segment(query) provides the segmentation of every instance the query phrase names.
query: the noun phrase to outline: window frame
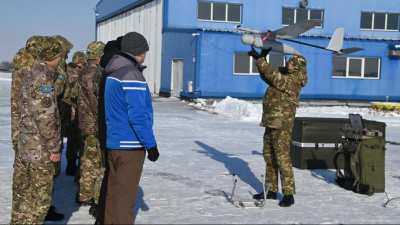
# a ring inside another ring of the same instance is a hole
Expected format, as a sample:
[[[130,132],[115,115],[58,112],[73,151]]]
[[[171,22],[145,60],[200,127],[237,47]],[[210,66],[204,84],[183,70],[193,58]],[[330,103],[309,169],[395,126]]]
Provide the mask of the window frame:
[[[395,32],[399,32],[400,30],[400,14],[398,13],[392,13],[374,12],[361,12],[361,16],[362,16],[363,13],[367,13],[372,14],[372,28],[370,29],[365,28],[361,28],[361,17],[360,18],[360,30],[371,31],[384,31]],[[385,29],[375,29],[375,14],[385,14]],[[388,20],[388,16],[389,14],[392,15],[397,15],[398,17],[398,26],[397,30],[387,29]]]
[[[250,59],[249,64],[250,62],[249,73],[235,73],[235,67],[236,53],[240,53],[247,54],[246,52],[234,52],[234,56],[233,67],[233,74],[236,75],[241,75],[256,76],[261,75],[257,72],[258,73],[253,73],[253,65],[256,63],[253,63],[254,59],[254,58],[249,56]],[[270,54],[268,54],[266,58],[266,59],[269,64],[269,58],[271,54]],[[285,57],[283,57],[283,64],[281,65],[285,65]],[[273,55],[283,55],[281,54],[272,54]]]
[[[199,1],[198,1],[196,2],[199,3],[210,3],[211,5],[211,18],[210,20],[200,19],[198,18],[199,16],[199,8],[197,4],[197,22],[198,21],[212,22],[229,23],[234,23],[241,24],[242,22],[243,5],[241,4],[235,4],[220,2]],[[214,3],[216,4],[220,4],[225,5],[225,21],[217,20],[213,20],[213,17]],[[228,7],[229,5],[233,5],[240,6],[240,20],[239,22],[235,21],[228,21],[228,11],[229,13]]]
[[[338,79],[363,79],[374,80],[378,80],[380,79],[381,65],[381,58],[379,57],[333,57],[332,60],[332,68],[333,66],[333,58],[346,58],[346,77],[337,76],[333,76],[332,69],[331,72],[331,78]],[[378,59],[378,76],[376,77],[365,77],[365,59],[368,59]],[[350,59],[360,59],[362,60],[361,69],[361,77],[353,76],[349,76]]]
[[[296,8],[282,7],[282,11],[283,13],[283,9],[293,9],[294,11],[294,17],[293,24],[297,23],[297,10],[307,10],[308,12],[308,20],[310,20],[311,12],[312,11],[321,11],[322,15],[321,13],[322,19],[321,17],[322,21],[324,17],[324,10],[322,9],[302,9]],[[316,26],[313,28],[323,29],[324,27],[324,21],[323,21],[321,26]],[[281,20],[281,25],[285,27],[287,26],[291,26],[288,24],[283,24]]]

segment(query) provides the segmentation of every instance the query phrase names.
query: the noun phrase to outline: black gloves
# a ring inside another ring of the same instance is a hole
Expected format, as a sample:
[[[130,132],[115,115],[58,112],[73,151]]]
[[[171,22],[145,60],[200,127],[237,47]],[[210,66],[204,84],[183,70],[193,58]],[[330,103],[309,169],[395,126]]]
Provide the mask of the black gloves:
[[[157,161],[157,158],[158,160],[160,154],[159,154],[158,150],[157,145],[156,146],[151,148],[147,150],[148,154],[148,159],[153,162]]]
[[[263,49],[261,52],[261,54],[260,54],[252,47],[251,46],[252,50],[253,51],[249,51],[247,54],[252,57],[256,60],[258,60],[260,58],[265,58],[269,53],[272,49],[271,47],[266,50]]]
[[[252,51],[249,51],[247,54],[252,57],[256,60],[257,60],[262,57],[261,56],[253,47],[251,47]]]
[[[271,47],[266,50],[263,49],[261,52],[261,54],[260,54],[262,58],[266,58],[266,57],[272,49],[272,47]]]

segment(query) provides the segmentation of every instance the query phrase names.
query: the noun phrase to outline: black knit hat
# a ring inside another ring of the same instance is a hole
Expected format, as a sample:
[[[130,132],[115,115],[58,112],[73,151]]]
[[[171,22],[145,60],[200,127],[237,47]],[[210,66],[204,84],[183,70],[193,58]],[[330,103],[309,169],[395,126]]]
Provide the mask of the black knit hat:
[[[133,55],[133,56],[137,56],[142,54],[147,51],[148,51],[148,45],[147,41],[144,36],[138,33],[134,32],[130,32],[125,35],[122,39],[121,48],[122,51]]]
[[[116,41],[116,49],[117,47],[120,51],[121,49],[121,45],[123,36],[121,36],[117,38]]]

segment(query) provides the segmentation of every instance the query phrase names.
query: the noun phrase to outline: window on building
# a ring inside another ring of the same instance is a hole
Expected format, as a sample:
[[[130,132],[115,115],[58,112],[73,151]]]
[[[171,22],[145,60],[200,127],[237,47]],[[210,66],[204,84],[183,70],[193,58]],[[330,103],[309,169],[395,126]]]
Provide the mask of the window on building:
[[[237,23],[241,23],[241,17],[242,5],[234,4],[215,3],[211,2],[198,2],[198,20],[208,21],[229,22]]]
[[[375,13],[371,13],[363,12],[361,14],[361,23],[360,28],[363,30],[380,30],[395,31],[399,31],[399,18],[400,14]]]
[[[246,53],[239,52],[235,52],[237,53],[234,53],[234,74],[243,75],[259,75],[259,73],[258,69],[256,65],[256,60],[255,60]],[[276,70],[280,67],[284,66],[285,62],[284,55],[280,54],[269,54],[267,57],[267,62]]]
[[[323,19],[323,10],[305,9],[299,9],[283,8],[282,11],[282,25],[284,26],[288,26],[304,20],[315,19]],[[322,22],[320,26],[316,26],[316,28],[322,28]]]
[[[337,78],[354,78],[375,79],[380,79],[380,58],[368,58],[346,57],[333,57],[332,64],[332,77]]]

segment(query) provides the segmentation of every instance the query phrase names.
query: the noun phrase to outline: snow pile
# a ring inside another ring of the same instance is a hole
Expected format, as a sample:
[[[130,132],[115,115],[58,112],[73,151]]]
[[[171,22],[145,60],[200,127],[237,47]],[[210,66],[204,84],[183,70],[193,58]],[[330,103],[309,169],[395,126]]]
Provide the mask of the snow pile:
[[[208,106],[205,99],[197,99],[195,103],[191,103],[190,105],[196,108],[213,112],[235,119],[251,122],[257,122],[261,121],[262,111],[262,103],[254,103],[229,97],[219,102],[214,101],[213,105]],[[370,119],[375,120],[379,117],[380,121],[384,118],[390,119],[393,118],[400,118],[400,114],[395,112],[376,110],[369,108],[358,108],[343,106],[316,106],[312,107],[308,106],[302,106],[297,109],[296,117],[314,117],[337,118],[348,118],[348,114],[360,114],[365,119]]]
[[[11,77],[12,73],[8,72],[0,72],[0,81],[11,81]]]
[[[222,115],[226,115],[233,118],[245,121],[252,122],[259,122],[261,121],[262,111],[262,104],[255,104],[242,100],[237,99],[235,98],[228,97],[222,101],[218,103],[214,102],[213,106],[215,107],[214,112],[215,112]]]

